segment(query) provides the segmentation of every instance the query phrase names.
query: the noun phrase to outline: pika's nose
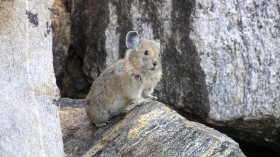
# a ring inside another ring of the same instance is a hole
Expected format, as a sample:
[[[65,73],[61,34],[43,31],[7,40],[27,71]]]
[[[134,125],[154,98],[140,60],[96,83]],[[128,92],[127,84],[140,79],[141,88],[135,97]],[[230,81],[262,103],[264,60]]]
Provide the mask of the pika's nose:
[[[156,66],[157,64],[156,60],[155,62],[154,60],[153,65]]]

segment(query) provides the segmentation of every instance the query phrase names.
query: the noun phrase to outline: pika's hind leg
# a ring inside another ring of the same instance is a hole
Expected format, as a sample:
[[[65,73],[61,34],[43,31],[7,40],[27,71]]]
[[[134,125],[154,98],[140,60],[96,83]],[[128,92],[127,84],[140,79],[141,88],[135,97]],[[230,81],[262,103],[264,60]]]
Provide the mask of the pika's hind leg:
[[[109,118],[110,120],[110,115],[105,109],[99,108],[95,106],[86,106],[86,113],[90,121],[93,123],[98,127],[105,126],[107,123],[108,125]]]
[[[105,122],[95,123],[94,123],[96,127],[101,127],[106,125],[110,122],[108,121]]]
[[[95,115],[99,115],[94,119],[94,123],[97,127],[101,127],[107,125],[109,122],[110,117],[111,117],[110,113],[107,112],[109,111],[104,110],[103,112],[102,110],[98,112],[99,113]]]

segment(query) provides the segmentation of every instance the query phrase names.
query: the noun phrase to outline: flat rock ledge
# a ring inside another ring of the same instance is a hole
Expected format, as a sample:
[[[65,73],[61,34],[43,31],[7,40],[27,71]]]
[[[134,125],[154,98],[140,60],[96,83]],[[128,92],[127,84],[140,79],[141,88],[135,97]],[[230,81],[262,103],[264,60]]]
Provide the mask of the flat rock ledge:
[[[238,144],[230,138],[219,132],[202,124],[189,121],[160,102],[155,101],[143,104],[136,107],[127,114],[123,114],[113,118],[106,126],[97,129],[87,118],[83,106],[84,100],[62,99],[60,101],[60,116],[63,135],[64,149],[66,156],[82,156],[86,157],[99,156],[131,156],[186,156],[205,156],[209,157],[222,156],[244,157],[245,156],[240,149]]]

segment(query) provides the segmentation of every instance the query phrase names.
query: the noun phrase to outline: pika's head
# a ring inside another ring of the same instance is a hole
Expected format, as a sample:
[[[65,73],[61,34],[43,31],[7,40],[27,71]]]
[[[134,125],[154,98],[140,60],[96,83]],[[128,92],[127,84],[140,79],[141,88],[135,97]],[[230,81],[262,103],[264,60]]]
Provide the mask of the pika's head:
[[[126,45],[129,50],[126,53],[126,58],[135,69],[140,72],[145,74],[150,74],[155,73],[159,71],[161,71],[162,66],[161,63],[160,44],[155,41],[144,39],[140,39],[138,33],[134,31],[131,31],[127,33],[126,38]]]

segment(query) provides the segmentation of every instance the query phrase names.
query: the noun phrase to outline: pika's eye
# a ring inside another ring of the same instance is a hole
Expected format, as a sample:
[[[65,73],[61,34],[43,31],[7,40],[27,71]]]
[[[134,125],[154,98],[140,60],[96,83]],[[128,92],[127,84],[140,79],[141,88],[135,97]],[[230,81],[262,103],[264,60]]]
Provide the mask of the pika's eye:
[[[149,51],[147,50],[145,50],[144,54],[147,55],[149,54]]]

